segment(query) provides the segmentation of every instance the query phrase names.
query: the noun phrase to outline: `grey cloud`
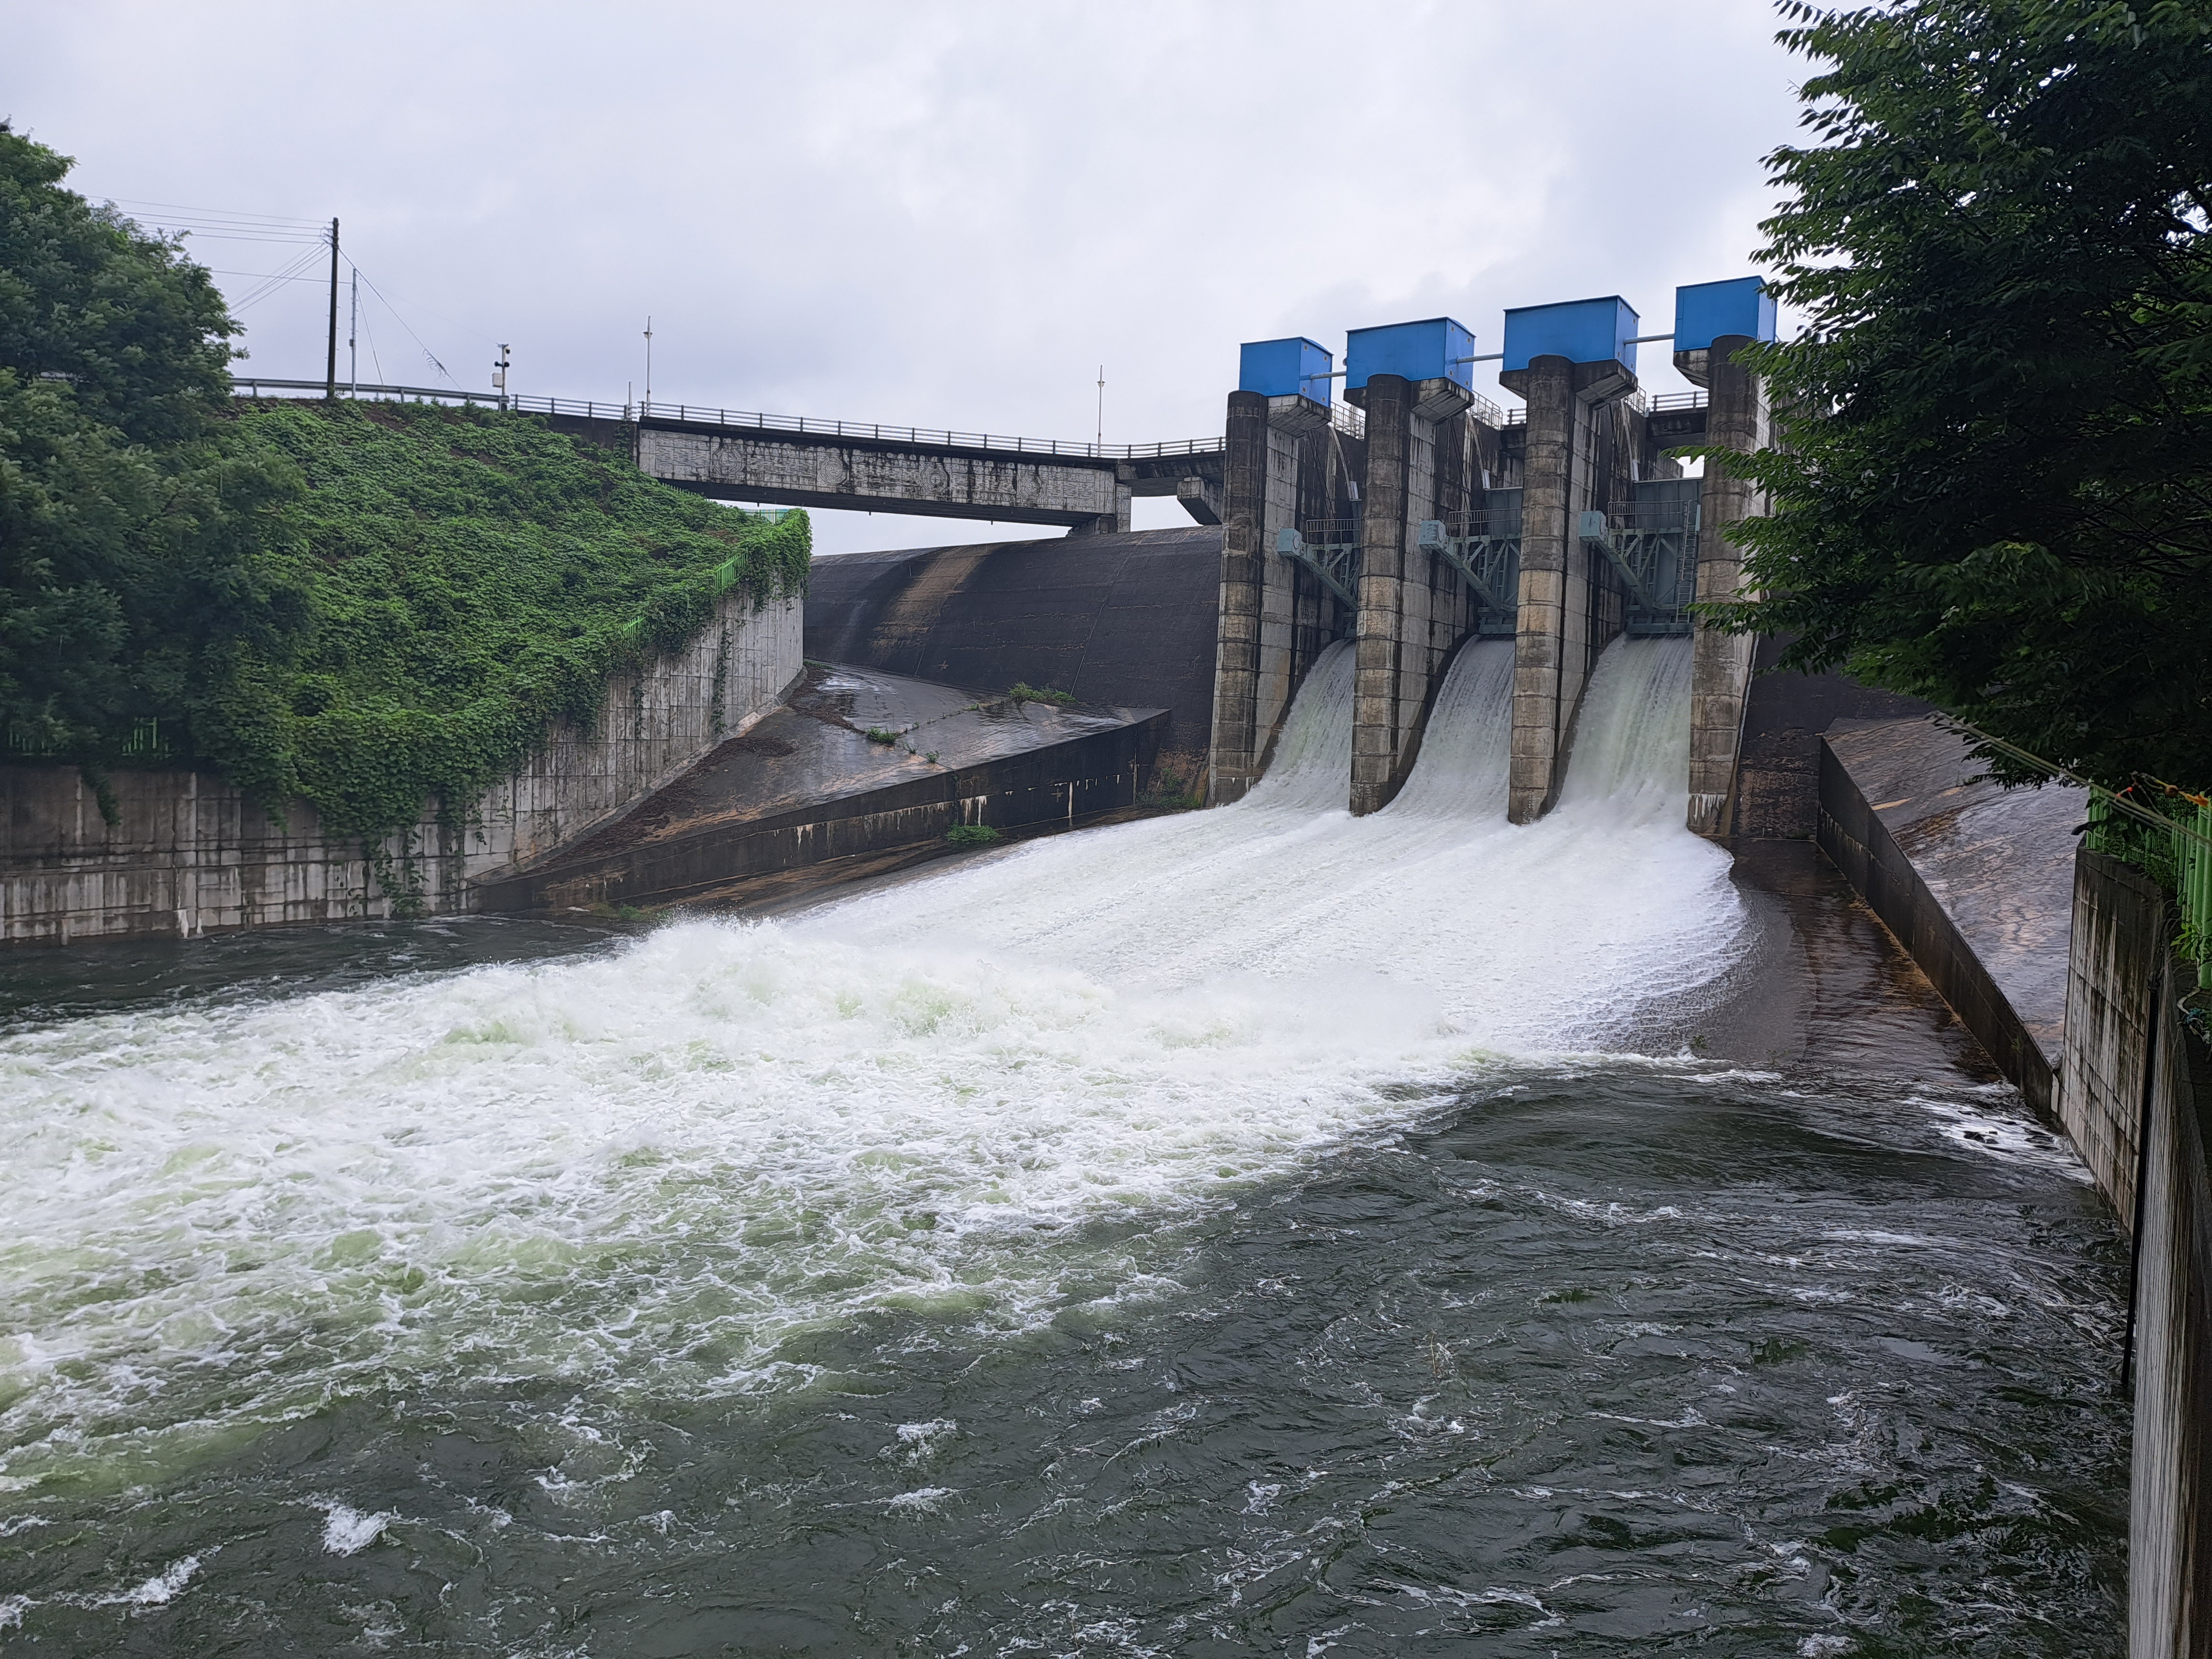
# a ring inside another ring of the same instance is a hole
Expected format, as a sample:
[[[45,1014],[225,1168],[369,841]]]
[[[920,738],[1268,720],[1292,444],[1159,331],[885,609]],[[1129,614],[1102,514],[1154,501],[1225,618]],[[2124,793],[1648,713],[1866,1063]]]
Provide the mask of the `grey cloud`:
[[[1181,438],[1218,429],[1238,340],[1299,331],[1340,348],[1345,327],[1449,311],[1493,344],[1503,307],[1616,290],[1663,319],[1674,285],[1746,270],[1770,197],[1759,158],[1794,133],[1796,64],[1773,43],[1774,15],[1756,0],[1571,0],[1549,4],[465,5],[36,5],[8,0],[1,113],[82,161],[74,182],[89,194],[344,221],[346,248],[460,380],[484,386],[494,342],[514,342],[520,389],[617,398],[642,375],[644,317],[654,317],[656,396],[724,406],[1073,438],[1091,433],[1097,365],[1106,364],[1109,440]],[[247,313],[253,366],[272,374],[319,371],[322,296],[297,283]],[[880,520],[823,527],[825,547],[933,539],[933,526]],[[419,349],[380,307],[370,312],[387,378],[430,376]],[[204,243],[200,256],[225,270],[275,270],[269,247]]]

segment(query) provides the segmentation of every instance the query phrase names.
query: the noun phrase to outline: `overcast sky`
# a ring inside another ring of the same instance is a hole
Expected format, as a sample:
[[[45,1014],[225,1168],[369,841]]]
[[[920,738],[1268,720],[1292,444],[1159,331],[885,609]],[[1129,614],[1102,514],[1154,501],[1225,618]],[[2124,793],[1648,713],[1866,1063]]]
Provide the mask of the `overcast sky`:
[[[343,246],[367,279],[360,378],[436,386],[488,386],[496,342],[512,342],[517,391],[617,399],[645,380],[645,319],[652,316],[655,400],[1077,440],[1093,434],[1102,363],[1108,441],[1153,441],[1218,433],[1240,341],[1303,332],[1340,354],[1346,329],[1449,313],[1495,350],[1503,307],[1621,292],[1656,331],[1669,327],[1674,285],[1747,274],[1772,195],[1759,158],[1793,136],[1803,64],[1775,45],[1776,15],[1762,0],[1460,0],[1460,3],[1054,3],[1048,0],[812,4],[149,3],[0,0],[0,116],[79,161],[72,186],[158,222],[177,208],[343,222]],[[271,288],[241,313],[253,370],[302,378],[322,374],[326,276],[264,285],[307,245],[194,238],[234,300]],[[817,543],[823,552],[1048,532],[823,513]],[[1679,389],[1661,348],[1644,354],[1647,386]],[[1180,521],[1172,501],[1139,501],[1139,526]]]

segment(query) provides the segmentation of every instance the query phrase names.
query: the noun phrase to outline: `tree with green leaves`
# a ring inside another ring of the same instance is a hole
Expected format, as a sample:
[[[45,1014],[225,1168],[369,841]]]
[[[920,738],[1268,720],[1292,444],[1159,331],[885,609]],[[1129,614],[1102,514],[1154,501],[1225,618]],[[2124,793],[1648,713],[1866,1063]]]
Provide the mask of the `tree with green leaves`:
[[[1765,227],[1779,297],[1807,319],[1798,338],[1757,350],[1778,408],[1778,446],[1738,465],[1771,495],[1771,514],[1740,527],[1756,598],[1729,610],[1728,626],[1795,635],[1784,662],[1917,695],[2001,738],[2114,787],[2146,774],[2201,788],[2212,782],[2212,38],[2209,0],[1900,0],[1850,10],[1786,4],[1784,42],[1827,66],[1802,88],[1812,143],[1777,150],[1769,164],[1788,196]],[[1994,750],[1985,755],[2000,777],[2032,773]]]
[[[214,419],[227,404],[233,322],[209,276],[178,248],[62,186],[70,161],[0,125],[0,728],[12,753],[46,754],[97,764],[142,716],[179,713],[201,696],[240,646],[271,646],[296,617],[296,597],[274,575],[267,544],[283,536],[283,508],[300,494],[299,475],[276,457],[225,453]]]

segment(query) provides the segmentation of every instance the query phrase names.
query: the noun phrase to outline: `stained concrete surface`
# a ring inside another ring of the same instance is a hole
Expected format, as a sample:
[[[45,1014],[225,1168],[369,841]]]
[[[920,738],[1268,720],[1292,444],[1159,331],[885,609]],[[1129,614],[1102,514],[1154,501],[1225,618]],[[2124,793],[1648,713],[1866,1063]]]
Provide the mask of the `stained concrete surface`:
[[[1019,701],[857,667],[811,664],[788,702],[614,823],[554,860],[483,894],[487,909],[556,912],[594,903],[653,905],[741,899],[756,883],[816,888],[841,867],[857,877],[896,867],[941,843],[946,828],[966,821],[1008,830],[1052,823],[1067,827],[1133,805],[1142,755],[1157,737],[1160,710]],[[816,866],[820,875],[796,879],[790,872]]]
[[[1153,711],[1025,702],[854,666],[812,664],[784,708],[773,713],[614,826],[563,855],[562,864],[587,860],[722,823],[763,817],[809,805],[855,797],[943,770],[968,767],[1115,729]],[[870,730],[896,734],[890,743],[870,738]]]
[[[809,659],[848,664],[947,684],[1002,690],[1017,683],[1054,687],[1092,703],[1166,709],[1161,762],[1191,782],[1203,765],[1211,733],[1222,532],[1218,526],[844,555],[814,561],[807,603],[805,647]]]
[[[1731,834],[1738,841],[1788,838],[1812,840],[1817,830],[1820,737],[1839,720],[1907,720],[1932,712],[1932,706],[1911,697],[1863,686],[1840,674],[1807,674],[1775,666],[1792,641],[1766,635],[1755,642],[1753,673],[1746,701]]]
[[[1928,717],[1868,722],[1844,720],[1828,728],[1826,741],[1873,810],[2047,1058],[2057,1063],[2063,1032],[2076,827],[2087,817],[2087,792],[2063,783],[2007,790],[1984,778],[1965,739]]]

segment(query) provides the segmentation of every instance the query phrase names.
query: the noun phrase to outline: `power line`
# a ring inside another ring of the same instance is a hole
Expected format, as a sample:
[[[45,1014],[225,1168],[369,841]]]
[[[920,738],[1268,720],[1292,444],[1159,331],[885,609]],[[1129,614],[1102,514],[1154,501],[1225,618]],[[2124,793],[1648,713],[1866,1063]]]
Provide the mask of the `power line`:
[[[135,198],[111,197],[106,200],[118,206],[158,209],[191,215],[234,221],[256,221],[274,224],[311,228],[319,233],[322,228],[320,220],[306,220],[295,216],[277,216],[246,211],[208,208]]]
[[[364,272],[361,272],[362,279],[421,349],[427,361],[458,388],[460,383],[434,355],[392,302]],[[358,273],[360,268],[356,264],[353,269]]]
[[[153,228],[170,234],[196,235],[210,239],[286,243],[320,243],[327,240],[327,229],[319,222],[288,216],[203,208],[111,197],[106,204],[118,209],[156,210],[144,217]]]
[[[234,313],[249,307],[277,291],[287,283],[301,279],[306,267],[318,259],[321,249],[312,246],[304,250],[278,271],[269,275],[247,294],[231,302],[229,308]]]

